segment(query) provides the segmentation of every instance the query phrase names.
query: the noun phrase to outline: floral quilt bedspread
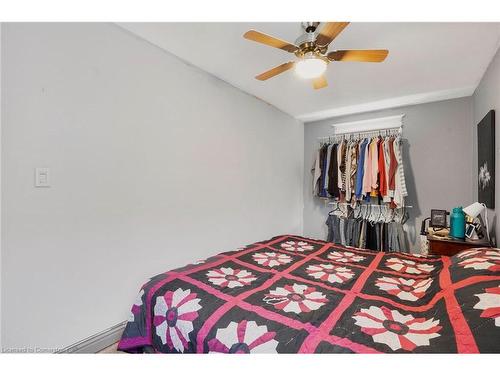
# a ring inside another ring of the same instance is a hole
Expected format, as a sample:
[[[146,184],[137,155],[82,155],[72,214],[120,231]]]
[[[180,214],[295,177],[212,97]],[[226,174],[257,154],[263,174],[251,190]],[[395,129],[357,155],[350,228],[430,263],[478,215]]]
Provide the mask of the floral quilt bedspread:
[[[456,353],[500,352],[500,250],[487,248],[466,250],[453,257],[421,257],[398,253],[388,253],[341,247],[330,243],[296,236],[283,235],[229,252],[153,277],[141,288],[119,345],[120,350],[131,352],[198,353],[403,353],[411,352]]]

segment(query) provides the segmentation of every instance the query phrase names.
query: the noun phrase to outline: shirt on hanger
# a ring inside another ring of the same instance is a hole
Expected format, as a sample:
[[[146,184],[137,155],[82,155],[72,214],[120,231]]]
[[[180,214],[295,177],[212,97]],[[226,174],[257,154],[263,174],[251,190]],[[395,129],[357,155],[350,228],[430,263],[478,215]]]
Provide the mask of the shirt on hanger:
[[[329,177],[328,172],[330,167],[331,159],[331,150],[333,146],[333,144],[329,144],[326,149],[326,156],[325,175],[324,184],[325,196],[329,195],[327,193],[329,185]]]
[[[368,141],[369,140],[365,139],[360,143],[359,150],[358,167],[357,171],[356,180],[355,194],[358,199],[362,198],[363,191],[362,193],[363,187],[364,170],[365,164],[365,151]]]
[[[363,183],[363,194],[367,196],[369,196],[369,195],[371,191],[371,185],[372,163],[372,159],[371,161],[372,154],[371,149],[371,145],[373,141],[372,139],[368,139],[368,141],[365,152],[364,170]]]
[[[351,155],[350,162],[349,179],[348,183],[349,183],[350,192],[349,197],[345,197],[349,201],[351,201],[351,197],[356,198],[354,197],[355,193],[356,177],[358,165],[358,143],[357,141],[353,141],[350,151]]]
[[[387,195],[387,191],[386,176],[385,169],[384,148],[384,141],[382,138],[379,143],[379,148],[378,153],[379,157],[378,161],[379,177],[379,191],[381,196],[383,197]]]
[[[347,142],[343,140],[342,144],[340,164],[339,169],[341,173],[341,185],[340,190],[344,192],[345,192],[346,188],[345,181],[346,183],[346,174],[345,176],[346,170],[346,166],[347,146]]]
[[[313,176],[312,189],[313,195],[318,195],[319,193],[319,180],[321,176],[320,159],[320,149],[318,149],[316,153],[316,154],[313,166],[311,170]]]
[[[393,192],[389,187],[389,180],[390,162],[391,158],[390,147],[390,142],[389,144],[390,137],[386,137],[383,144],[384,155],[385,169],[386,194],[387,195],[383,197],[383,201],[387,203],[391,203],[391,197],[393,196]]]
[[[349,141],[347,145],[345,160],[346,158],[345,165],[345,190],[345,197],[346,201],[350,201],[351,194],[350,183],[350,178],[352,163],[351,165],[352,152],[351,154],[352,145],[353,145],[352,141]]]
[[[319,186],[319,196],[322,197],[327,197],[327,193],[324,187],[326,175],[326,166],[327,160],[326,156],[328,145],[324,144],[326,145],[323,145],[320,152],[321,166],[321,174]]]
[[[372,149],[371,151],[372,153],[371,159],[372,163],[371,174],[371,191],[370,195],[373,197],[377,197],[378,195],[378,140],[379,139],[375,138],[371,145]]]
[[[394,149],[395,157],[398,163],[397,168],[395,174],[395,181],[394,202],[396,206],[400,207],[404,205],[404,198],[408,195],[406,186],[402,156],[401,147],[401,138],[397,137],[394,141]]]
[[[390,137],[389,144],[390,158],[389,179],[389,191],[390,189],[393,193],[395,189],[395,175],[398,163],[394,152],[394,139]]]
[[[342,142],[338,144],[337,151],[337,159],[338,167],[337,171],[338,179],[338,188],[340,192],[342,188],[342,174],[341,170],[342,158],[342,151],[344,144],[344,142]]]
[[[331,155],[330,166],[328,172],[329,181],[328,188],[328,192],[332,197],[337,198],[339,197],[338,180],[338,164],[337,160],[338,148],[338,144],[334,144],[331,150]]]

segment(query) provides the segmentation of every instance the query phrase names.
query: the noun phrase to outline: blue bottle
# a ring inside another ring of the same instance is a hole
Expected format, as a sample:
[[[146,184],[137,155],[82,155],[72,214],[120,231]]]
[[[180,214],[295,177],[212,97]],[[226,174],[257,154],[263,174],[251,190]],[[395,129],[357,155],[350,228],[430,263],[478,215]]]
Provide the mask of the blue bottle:
[[[462,207],[457,207],[452,210],[450,217],[450,237],[460,239],[465,239],[465,224],[466,226],[465,218],[465,214],[462,209]]]

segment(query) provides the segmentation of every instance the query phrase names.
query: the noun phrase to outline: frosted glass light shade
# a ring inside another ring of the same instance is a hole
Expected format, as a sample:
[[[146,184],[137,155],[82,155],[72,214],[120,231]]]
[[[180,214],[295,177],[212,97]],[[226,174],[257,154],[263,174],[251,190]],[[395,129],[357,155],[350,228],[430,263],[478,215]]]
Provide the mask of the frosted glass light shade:
[[[316,78],[322,75],[326,71],[327,64],[324,60],[317,58],[304,58],[298,61],[295,65],[295,72],[302,78],[307,79],[311,79]]]

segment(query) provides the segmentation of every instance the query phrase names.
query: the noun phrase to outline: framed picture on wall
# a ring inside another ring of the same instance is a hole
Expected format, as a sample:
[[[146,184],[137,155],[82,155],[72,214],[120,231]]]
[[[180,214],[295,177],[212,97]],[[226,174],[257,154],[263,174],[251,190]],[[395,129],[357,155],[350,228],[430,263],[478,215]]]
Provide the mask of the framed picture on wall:
[[[495,208],[495,111],[491,109],[479,123],[477,127],[478,151],[478,201],[485,204],[488,208],[493,209]]]

